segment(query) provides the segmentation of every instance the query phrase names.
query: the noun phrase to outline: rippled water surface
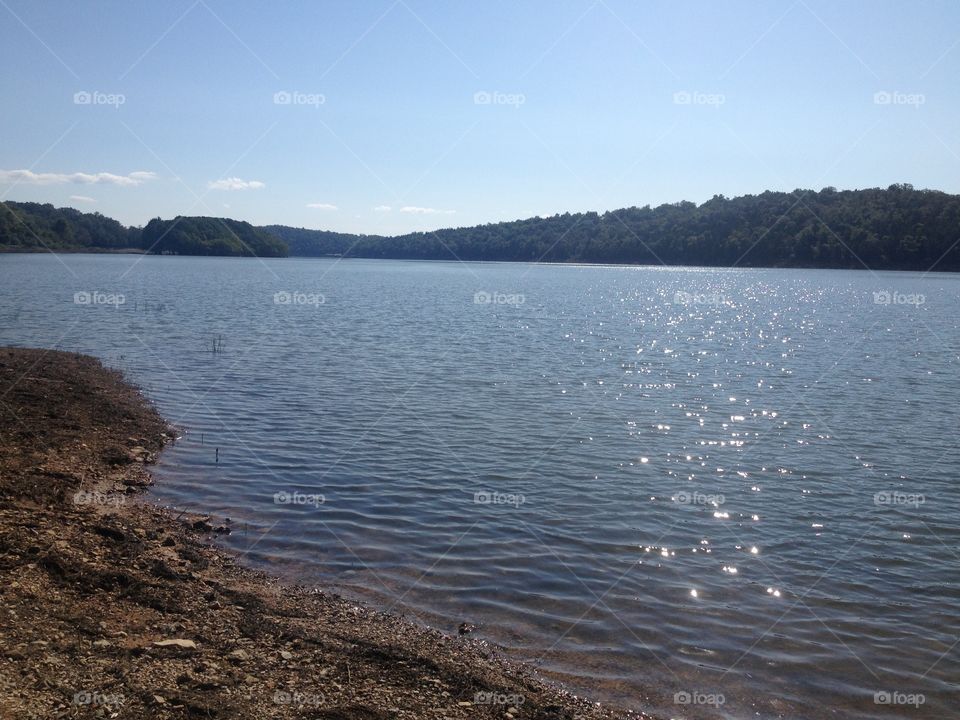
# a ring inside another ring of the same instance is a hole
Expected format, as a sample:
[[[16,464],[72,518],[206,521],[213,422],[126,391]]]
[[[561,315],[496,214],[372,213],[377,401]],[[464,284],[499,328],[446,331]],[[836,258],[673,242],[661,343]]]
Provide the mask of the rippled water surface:
[[[958,328],[960,285],[956,276],[866,272],[634,268],[316,260],[272,260],[96,256],[0,255],[0,343],[79,349],[127,371],[185,436],[162,456],[154,495],[163,503],[230,516],[237,531],[221,541],[275,574],[338,590],[451,632],[464,620],[480,626],[474,636],[494,643],[590,696],[669,717],[837,717],[944,718],[960,708],[960,491],[957,484]],[[74,293],[123,294],[123,304],[80,303]]]

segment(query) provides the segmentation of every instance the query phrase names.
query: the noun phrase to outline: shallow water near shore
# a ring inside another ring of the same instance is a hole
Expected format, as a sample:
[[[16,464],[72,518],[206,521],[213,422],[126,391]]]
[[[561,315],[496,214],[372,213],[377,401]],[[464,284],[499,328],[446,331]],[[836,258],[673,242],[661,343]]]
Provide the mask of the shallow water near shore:
[[[795,270],[725,270],[319,260],[0,255],[0,343],[80,350],[124,370],[186,435],[161,456],[153,496],[160,502],[233,518],[234,533],[220,541],[261,567],[293,581],[326,586],[451,632],[464,620],[479,626],[476,634],[594,698],[673,717],[946,717],[956,705],[960,672],[960,492],[956,479],[960,279],[953,275]]]

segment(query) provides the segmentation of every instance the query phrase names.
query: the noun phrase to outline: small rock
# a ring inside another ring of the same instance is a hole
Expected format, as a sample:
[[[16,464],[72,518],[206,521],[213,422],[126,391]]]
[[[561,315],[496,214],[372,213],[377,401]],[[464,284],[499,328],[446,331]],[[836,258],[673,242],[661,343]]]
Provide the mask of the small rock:
[[[249,659],[249,654],[245,650],[238,648],[229,653],[227,656],[228,659],[240,661],[245,661]]]
[[[97,640],[92,643],[93,647],[102,648],[110,647],[112,645],[108,640],[103,639]]]
[[[167,640],[154,641],[153,645],[157,647],[178,647],[188,649],[196,649],[196,645],[194,641],[187,639],[165,639]]]
[[[165,704],[166,700],[161,696],[157,695],[153,695],[152,698],[155,703],[159,705]]]
[[[138,445],[131,448],[128,452],[131,459],[136,462],[147,462],[150,457],[150,452],[144,447]]]
[[[287,660],[292,660],[294,656],[293,653],[292,653],[288,651],[284,650],[279,652],[282,659]]]

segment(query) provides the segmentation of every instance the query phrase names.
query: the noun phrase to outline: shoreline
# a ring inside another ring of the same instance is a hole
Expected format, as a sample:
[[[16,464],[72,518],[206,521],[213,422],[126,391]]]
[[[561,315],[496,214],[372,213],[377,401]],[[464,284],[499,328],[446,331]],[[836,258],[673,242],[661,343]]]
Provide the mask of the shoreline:
[[[131,254],[142,255],[149,254],[145,250],[137,248],[115,248],[93,247],[68,248],[50,247],[39,247],[23,248],[15,246],[0,245],[0,253],[11,254],[34,254],[41,253],[64,254],[92,254],[96,255],[111,254],[120,254],[118,255]]]
[[[229,531],[229,525],[214,527],[209,517],[180,514],[135,499],[153,482],[148,467],[175,434],[150,403],[116,371],[87,356],[52,350],[0,348],[0,628],[0,691],[4,696],[0,718],[116,717],[121,718],[325,718],[332,720],[385,720],[389,718],[545,718],[593,720],[650,716],[603,706],[578,697],[535,675],[534,669],[504,658],[493,646],[469,636],[454,637],[363,606],[319,589],[291,586],[240,564],[242,558],[209,544],[212,533]]]
[[[954,268],[931,269],[920,266],[916,268],[883,268],[875,269],[858,265],[847,267],[834,267],[796,264],[780,265],[692,265],[670,264],[595,263],[580,261],[506,260],[468,260],[433,258],[401,258],[325,255],[292,255],[273,257],[234,255],[167,254],[153,253],[136,248],[122,249],[90,248],[71,249],[53,248],[12,248],[0,245],[0,254],[20,254],[27,255],[42,254],[135,255],[171,258],[209,258],[251,260],[305,260],[417,262],[460,264],[498,265],[538,265],[554,267],[677,270],[745,271],[792,270],[843,272],[853,271],[873,273],[899,273],[927,275],[958,275],[960,267]]]

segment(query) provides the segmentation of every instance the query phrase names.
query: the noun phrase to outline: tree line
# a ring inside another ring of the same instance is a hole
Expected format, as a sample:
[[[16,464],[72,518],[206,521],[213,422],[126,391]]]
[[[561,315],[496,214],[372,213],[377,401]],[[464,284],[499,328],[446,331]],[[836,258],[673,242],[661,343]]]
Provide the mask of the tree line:
[[[204,217],[155,218],[145,228],[127,228],[105,216],[34,203],[0,203],[0,249],[107,249],[130,248],[157,253],[278,257],[288,255],[399,259],[604,263],[766,267],[806,267],[960,271],[960,196],[898,184],[887,188],[841,191],[829,187],[818,191],[768,192],[729,199],[719,195],[699,205],[689,202],[628,208],[606,212],[567,213],[551,216],[395,236],[357,235],[276,225],[257,228],[243,221]]]
[[[126,227],[117,221],[98,213],[84,213],[72,208],[56,208],[50,204],[6,201],[0,203],[0,251],[136,251],[165,254],[279,257],[288,255],[288,248],[284,242],[271,234],[246,222],[223,218],[179,216],[171,220],[153,219],[144,228]]]
[[[165,254],[233,256],[282,257],[289,255],[286,243],[262,229],[255,227],[244,221],[207,217],[187,217],[179,216],[171,220],[153,219],[143,228],[140,246],[152,253]]]
[[[86,249],[113,250],[139,247],[141,233],[139,229],[126,227],[117,221],[98,213],[84,213],[72,208],[56,208],[50,204],[5,201],[0,203],[0,248],[8,251],[45,249],[72,250]]]
[[[940,270],[960,271],[960,196],[916,188],[903,183],[883,189],[770,192],[729,199],[719,194],[701,205],[689,202],[619,209],[601,214],[594,212],[556,215],[471,227],[412,233],[395,237],[349,235],[275,226],[266,229],[287,242],[293,255],[380,258],[688,265],[762,267],[799,267]]]

